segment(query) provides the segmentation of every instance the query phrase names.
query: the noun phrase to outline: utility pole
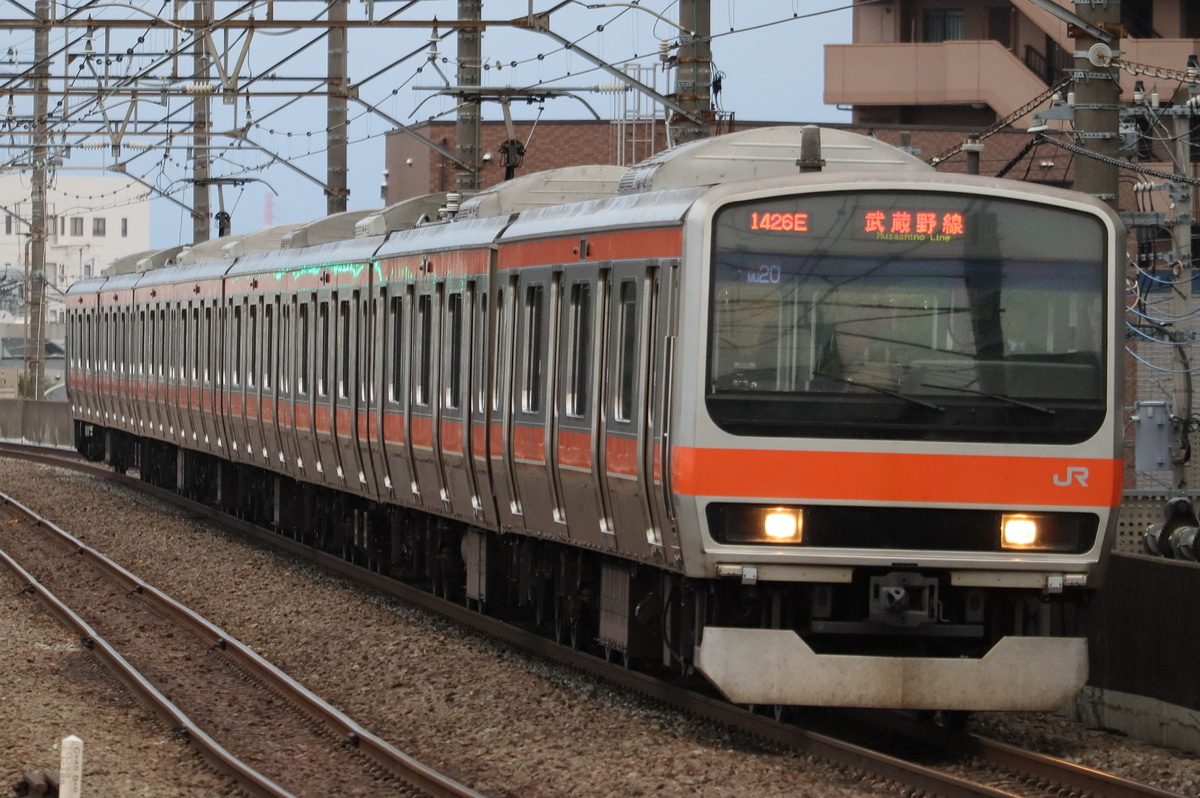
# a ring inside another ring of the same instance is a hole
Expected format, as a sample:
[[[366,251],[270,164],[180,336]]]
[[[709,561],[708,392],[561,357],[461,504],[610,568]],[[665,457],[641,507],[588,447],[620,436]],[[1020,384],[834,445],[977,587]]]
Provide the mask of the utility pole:
[[[1073,25],[1069,26],[1069,33],[1075,40],[1075,130],[1081,147],[1111,160],[1107,162],[1090,157],[1077,159],[1075,170],[1075,189],[1095,196],[1116,209],[1118,205],[1118,174],[1119,120],[1120,116],[1118,70],[1106,63],[1119,54],[1121,13],[1120,0],[1075,0],[1077,15],[1083,21],[1112,35],[1115,39],[1109,45],[1101,41],[1085,28]]]
[[[456,183],[457,191],[464,194],[477,192],[481,188],[480,169],[481,127],[480,110],[481,106],[478,94],[460,94],[456,125],[457,153],[460,161],[470,167],[458,169]],[[481,84],[481,31],[478,27],[468,26],[459,30],[457,38],[458,63],[457,80],[459,87],[478,88]],[[458,0],[458,15],[460,20],[481,21],[481,0]]]
[[[45,309],[46,269],[46,232],[49,144],[48,117],[50,14],[50,0],[37,0],[35,7],[36,19],[34,81],[35,85],[34,114],[33,168],[31,198],[30,260],[27,290],[31,339],[27,343],[25,352],[26,372],[28,376],[27,397],[37,400],[44,398]]]
[[[1191,240],[1193,223],[1193,188],[1186,183],[1174,183],[1169,186],[1171,202],[1173,206],[1172,243],[1176,290],[1172,291],[1171,312],[1174,319],[1185,319],[1190,311],[1190,284],[1193,273]],[[1193,119],[1188,103],[1192,96],[1188,86],[1182,86],[1175,92],[1173,107],[1176,112],[1172,118],[1174,138],[1173,158],[1178,173],[1191,177],[1193,170],[1191,164],[1191,131]],[[1173,340],[1179,352],[1179,363],[1173,370],[1173,388],[1174,416],[1178,419],[1189,419],[1192,413],[1193,395],[1189,353],[1191,345],[1175,331]],[[1173,488],[1187,490],[1188,424],[1178,422],[1179,449],[1172,453]]]
[[[349,190],[347,184],[347,97],[348,82],[347,63],[347,30],[344,24],[348,18],[348,0],[334,0],[329,4],[328,73],[327,179],[327,211],[329,215],[345,212],[347,208]]]
[[[711,0],[680,0],[679,25],[692,33],[681,33],[679,52],[675,60],[675,100],[690,111],[693,116],[701,120],[700,125],[675,111],[668,119],[669,144],[675,145],[709,136],[713,118],[711,101],[712,65],[711,42]]]
[[[214,0],[196,0],[192,9],[198,27],[194,42],[194,84],[197,89],[193,102],[193,202],[192,206],[193,226],[192,244],[198,244],[208,241],[210,237],[209,225],[211,216],[210,199],[210,95],[202,87],[207,87],[209,83],[211,59],[206,37],[201,33],[212,20]]]

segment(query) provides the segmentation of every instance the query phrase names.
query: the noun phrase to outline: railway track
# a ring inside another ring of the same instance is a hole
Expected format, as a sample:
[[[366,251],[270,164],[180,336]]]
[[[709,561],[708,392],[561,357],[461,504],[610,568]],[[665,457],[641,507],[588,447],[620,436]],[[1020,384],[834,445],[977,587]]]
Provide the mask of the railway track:
[[[82,646],[107,665],[133,694],[147,704],[173,729],[173,738],[195,746],[217,770],[228,775],[247,795],[277,797],[314,795],[373,796],[393,794],[480,798],[479,794],[411,758],[350,719],[220,629],[6,495],[0,493],[0,561],[18,576],[26,592],[36,595],[59,620],[79,634]]]
[[[805,727],[775,722],[774,718],[732,705],[679,684],[630,671],[592,655],[564,648],[528,629],[517,628],[341,560],[265,530],[225,517],[212,509],[186,501],[173,494],[147,488],[137,480],[86,466],[89,471],[129,484],[247,536],[446,617],[496,639],[602,679],[779,746],[837,765],[878,791],[947,796],[1018,796],[1081,795],[1164,798],[1172,793],[977,737],[947,732],[894,713],[832,713],[840,717],[833,725],[821,719],[804,718]],[[32,457],[59,466],[71,461],[58,455],[30,453]]]

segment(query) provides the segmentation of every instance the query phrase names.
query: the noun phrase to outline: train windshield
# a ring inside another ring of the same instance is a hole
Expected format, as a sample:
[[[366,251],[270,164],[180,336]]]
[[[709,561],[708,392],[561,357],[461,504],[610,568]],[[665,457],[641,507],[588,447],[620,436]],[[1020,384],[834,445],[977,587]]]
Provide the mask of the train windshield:
[[[1100,428],[1106,413],[1106,228],[1097,217],[1052,206],[976,195],[920,192],[857,192],[801,195],[724,206],[715,216],[711,280],[706,401],[711,418],[724,430],[740,435],[1059,443],[1084,441]]]

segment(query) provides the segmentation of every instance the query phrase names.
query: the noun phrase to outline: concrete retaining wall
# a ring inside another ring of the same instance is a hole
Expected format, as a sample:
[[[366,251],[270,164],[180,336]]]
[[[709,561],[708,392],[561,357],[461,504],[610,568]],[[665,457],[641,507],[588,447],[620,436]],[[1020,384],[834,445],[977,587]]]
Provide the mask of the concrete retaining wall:
[[[30,401],[14,399],[0,400],[0,438],[6,441],[50,446],[73,450],[73,427],[70,405],[64,402]]]

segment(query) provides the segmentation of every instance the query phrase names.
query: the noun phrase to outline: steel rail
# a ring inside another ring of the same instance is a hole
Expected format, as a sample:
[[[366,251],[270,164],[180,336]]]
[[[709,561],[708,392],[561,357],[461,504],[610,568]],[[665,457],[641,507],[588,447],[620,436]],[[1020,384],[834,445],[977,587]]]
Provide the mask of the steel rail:
[[[59,537],[128,592],[136,593],[156,610],[185,628],[199,641],[219,650],[237,666],[271,689],[276,690],[307,716],[328,730],[344,744],[357,750],[409,786],[436,798],[484,798],[481,794],[419,762],[367,730],[244,645],[185,606],[179,603],[6,494],[0,493],[0,502],[10,506]],[[202,739],[205,750],[212,748],[224,770],[253,790],[255,795],[286,796],[292,795],[237,760],[197,727],[98,636],[82,619],[58,600],[52,599],[67,626],[80,630],[81,639],[90,639],[97,649],[104,648],[103,659],[114,664],[117,672],[136,694],[149,700],[156,709],[161,707],[174,728],[185,730],[192,739]],[[22,577],[41,597],[51,595],[21,568]],[[5,554],[4,559],[14,568],[20,567]]]

